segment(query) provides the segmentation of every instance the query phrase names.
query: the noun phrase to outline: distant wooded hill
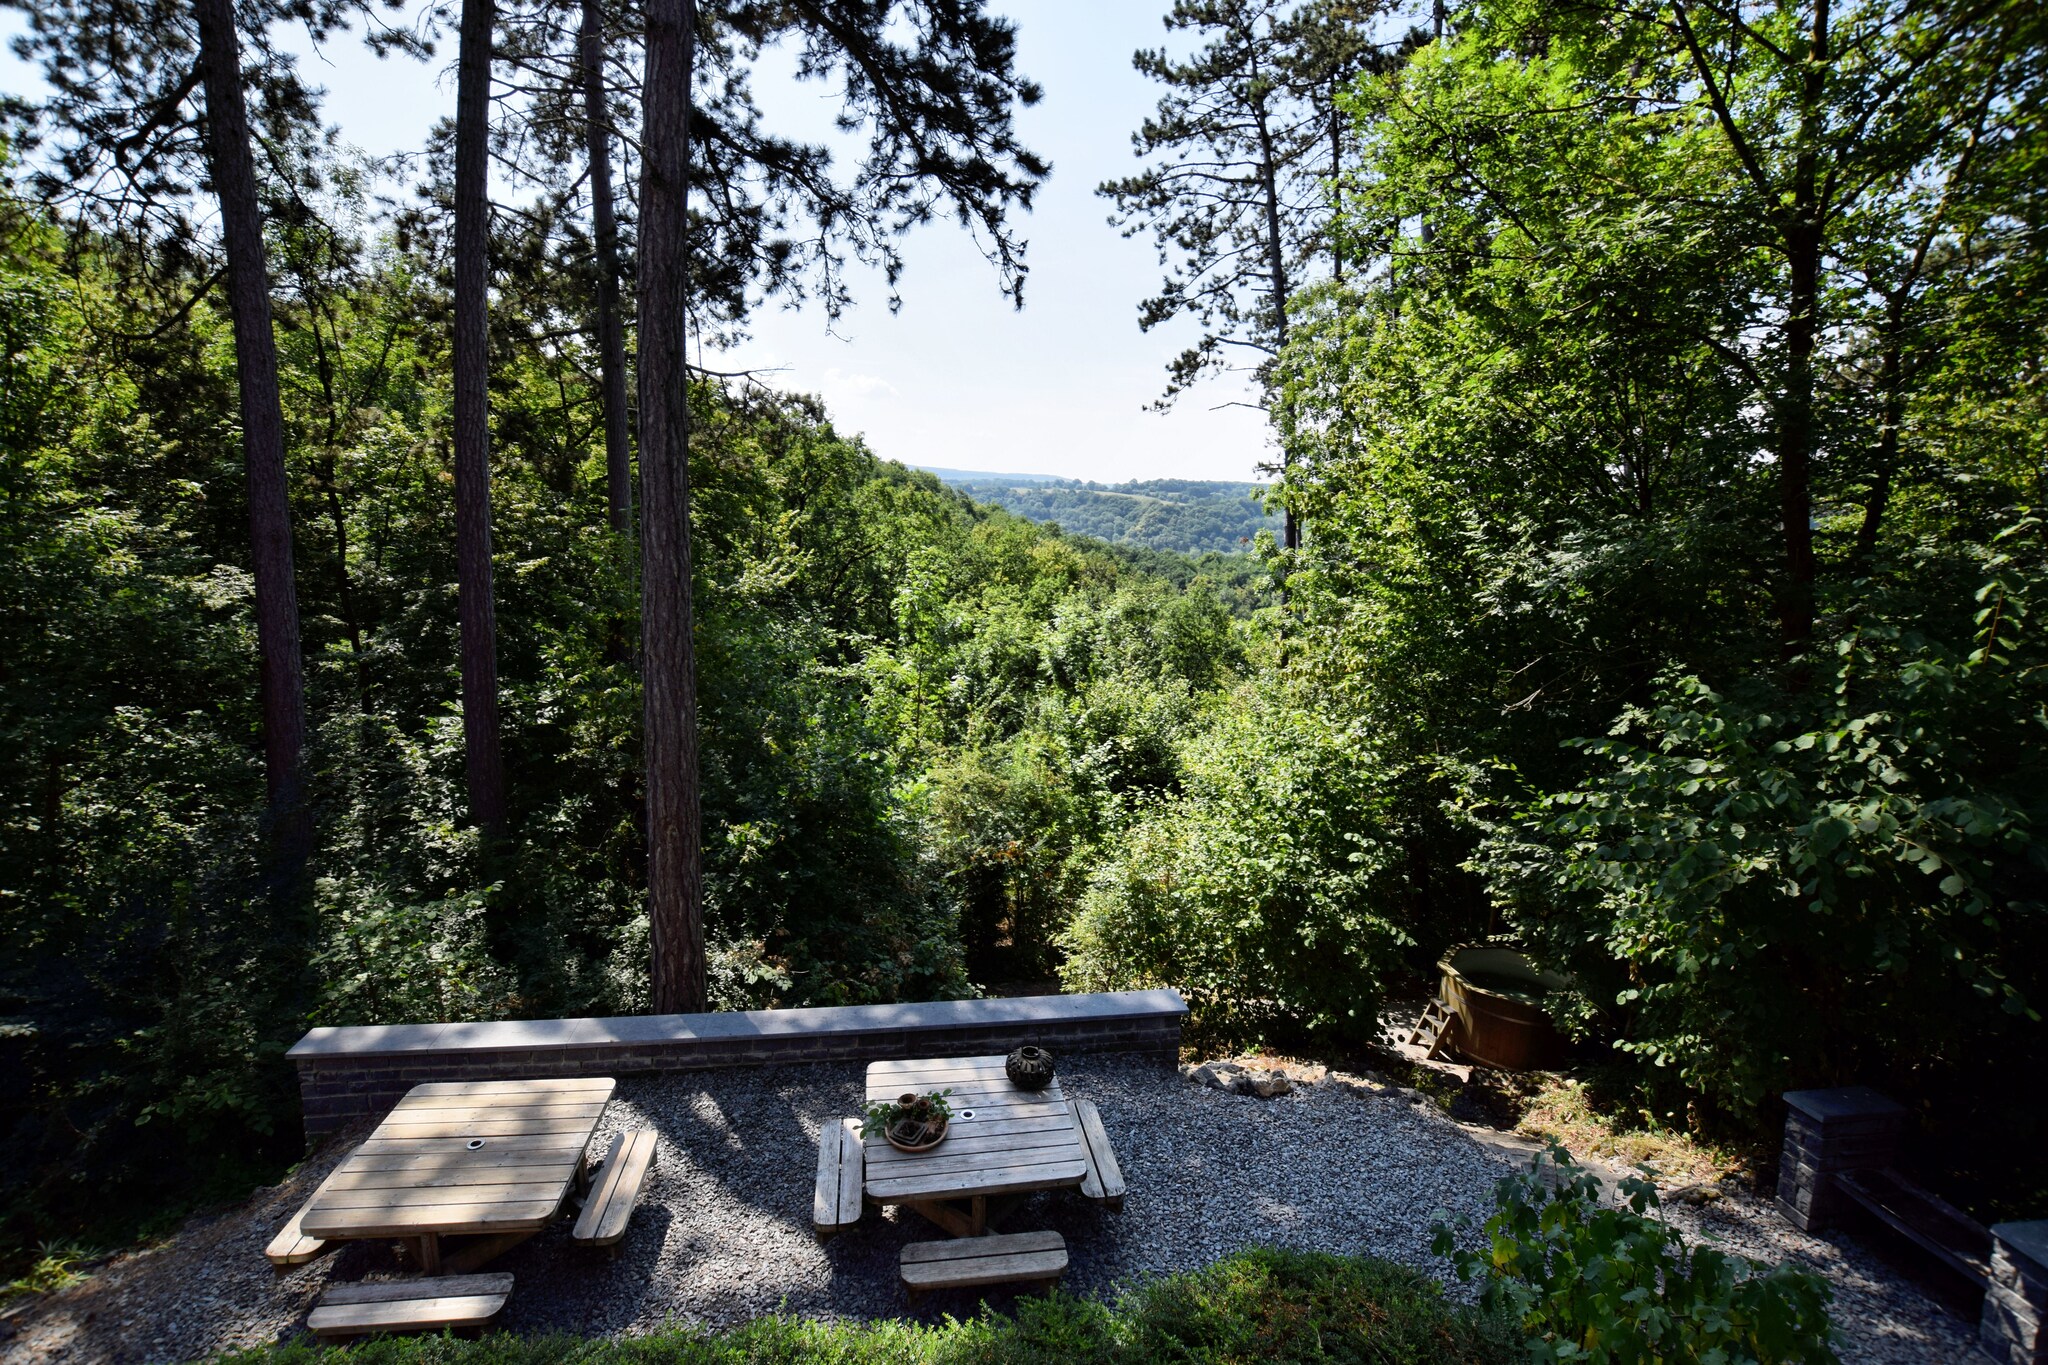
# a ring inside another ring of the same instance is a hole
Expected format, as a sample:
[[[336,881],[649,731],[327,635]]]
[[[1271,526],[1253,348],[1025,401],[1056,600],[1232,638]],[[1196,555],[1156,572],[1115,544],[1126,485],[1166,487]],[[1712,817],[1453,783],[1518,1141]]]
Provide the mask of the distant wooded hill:
[[[1247,551],[1259,529],[1280,533],[1279,517],[1267,515],[1262,506],[1262,484],[1166,479],[1108,485],[1036,475],[995,474],[930,467],[929,471],[979,501],[994,504],[1035,522],[1056,523],[1064,530],[1120,545],[1192,554]]]

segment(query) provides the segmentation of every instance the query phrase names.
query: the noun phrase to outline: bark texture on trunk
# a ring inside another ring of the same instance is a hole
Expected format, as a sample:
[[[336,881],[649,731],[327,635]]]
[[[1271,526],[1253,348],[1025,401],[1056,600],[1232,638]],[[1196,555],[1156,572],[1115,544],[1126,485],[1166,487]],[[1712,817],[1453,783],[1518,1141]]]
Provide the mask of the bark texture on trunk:
[[[686,353],[688,137],[695,22],[694,0],[649,0],[645,7],[646,51],[640,218],[639,396],[642,490],[642,587],[648,867],[652,1002],[658,1014],[703,1010],[706,990],[702,921],[701,789],[699,784],[689,511],[688,408]]]
[[[456,117],[453,365],[455,494],[461,683],[466,775],[472,819],[489,833],[502,833],[507,816],[498,708],[490,492],[488,285],[489,275],[488,125],[494,14],[493,0],[462,0]]]
[[[243,85],[238,34],[232,0],[194,0],[208,125],[209,169],[221,216],[230,312],[234,337],[249,508],[267,791],[273,830],[290,856],[303,854],[310,835],[304,774],[305,708],[301,639],[279,385],[266,256]]]
[[[632,530],[632,470],[624,338],[619,281],[618,240],[609,145],[609,124],[605,89],[603,14],[599,0],[583,0],[579,46],[584,97],[596,275],[596,317],[607,463],[607,485],[610,525],[623,536]]]
[[[1777,406],[1776,432],[1785,574],[1779,598],[1781,646],[1787,657],[1803,653],[1813,632],[1815,567],[1812,530],[1811,465],[1814,446],[1813,359],[1819,328],[1819,304],[1824,230],[1818,182],[1818,163],[1826,69],[1829,58],[1828,0],[1817,0],[1811,38],[1811,57],[1802,83],[1800,145],[1794,162],[1792,192],[1783,231],[1789,270],[1787,313],[1783,331],[1786,366],[1785,388]]]
[[[1287,337],[1287,309],[1290,296],[1290,285],[1281,230],[1276,151],[1271,133],[1267,109],[1262,96],[1255,107],[1255,121],[1261,149],[1259,172],[1266,231],[1267,265],[1272,296],[1275,354],[1284,349]],[[1299,522],[1292,507],[1283,508],[1283,547],[1290,551],[1300,548]],[[1283,450],[1283,480],[1291,465],[1291,457]]]
[[[1866,561],[1875,553],[1878,537],[1888,509],[1894,475],[1898,461],[1905,396],[1903,352],[1906,294],[1904,286],[1887,301],[1884,345],[1881,355],[1879,382],[1881,398],[1880,430],[1873,470],[1853,551],[1858,562]]]

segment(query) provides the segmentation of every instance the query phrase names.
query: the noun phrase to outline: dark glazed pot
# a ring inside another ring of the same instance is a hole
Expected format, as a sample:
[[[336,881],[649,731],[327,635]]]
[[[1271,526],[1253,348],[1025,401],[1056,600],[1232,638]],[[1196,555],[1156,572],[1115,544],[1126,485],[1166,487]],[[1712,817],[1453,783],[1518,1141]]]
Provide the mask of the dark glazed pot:
[[[1054,1077],[1054,1060],[1050,1051],[1031,1045],[1024,1045],[1011,1052],[1006,1059],[1006,1071],[1013,1084],[1026,1091],[1039,1091],[1049,1085]]]

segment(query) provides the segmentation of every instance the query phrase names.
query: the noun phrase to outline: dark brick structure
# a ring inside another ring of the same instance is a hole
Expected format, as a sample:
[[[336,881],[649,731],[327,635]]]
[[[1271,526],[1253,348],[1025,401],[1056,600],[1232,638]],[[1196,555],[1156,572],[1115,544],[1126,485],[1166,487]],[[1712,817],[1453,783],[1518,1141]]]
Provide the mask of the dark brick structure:
[[[363,1117],[381,1115],[416,1083],[438,1081],[628,1074],[767,1064],[999,1053],[1029,1040],[1058,1051],[1109,1051],[1149,1055],[1170,1066],[1177,1058],[1186,1004],[1177,991],[1152,991],[681,1015],[327,1028],[310,1030],[288,1053],[298,1070],[307,1142]]]
[[[1999,1365],[2048,1365],[2048,1259],[2048,1220],[1993,1224],[1990,1275],[1980,1325],[1981,1347]]]
[[[1787,1218],[1804,1232],[1821,1230],[1834,1220],[1844,1195],[1834,1187],[1833,1176],[1850,1171],[1887,1168],[1897,1164],[1907,1110],[1867,1086],[1787,1092],[1782,1096],[1788,1107],[1776,1203]]]

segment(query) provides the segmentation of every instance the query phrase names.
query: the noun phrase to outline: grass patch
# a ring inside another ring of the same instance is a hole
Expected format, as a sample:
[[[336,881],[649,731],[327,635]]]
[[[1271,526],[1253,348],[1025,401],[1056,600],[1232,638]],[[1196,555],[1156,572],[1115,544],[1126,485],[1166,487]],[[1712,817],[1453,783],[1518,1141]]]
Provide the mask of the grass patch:
[[[1018,1300],[1014,1318],[991,1313],[932,1326],[899,1322],[844,1325],[775,1316],[723,1333],[677,1328],[621,1341],[492,1334],[475,1340],[443,1337],[373,1339],[340,1349],[349,1365],[1056,1365],[1140,1365],[1152,1361],[1188,1365],[1313,1362],[1331,1365],[1504,1365],[1525,1355],[1514,1334],[1496,1319],[1446,1303],[1438,1283],[1406,1267],[1369,1259],[1258,1248],[1231,1256],[1203,1270],[1148,1281],[1109,1305],[1063,1293]],[[333,1349],[297,1342],[221,1357],[225,1365],[316,1365],[334,1360]]]
[[[1514,1130],[1524,1136],[1557,1141],[1581,1157],[1592,1156],[1626,1166],[1650,1166],[1661,1183],[1708,1182],[1731,1176],[1748,1176],[1755,1168],[1754,1154],[1670,1127],[1647,1110],[1630,1111],[1622,1105],[1602,1104],[1595,1089],[1584,1081],[1552,1073],[1531,1073],[1532,1086],[1521,1098],[1521,1112]]]
[[[71,1287],[87,1278],[86,1269],[99,1258],[93,1253],[79,1246],[67,1245],[41,1247],[22,1275],[0,1286],[0,1306],[8,1306],[27,1296],[49,1294]]]

